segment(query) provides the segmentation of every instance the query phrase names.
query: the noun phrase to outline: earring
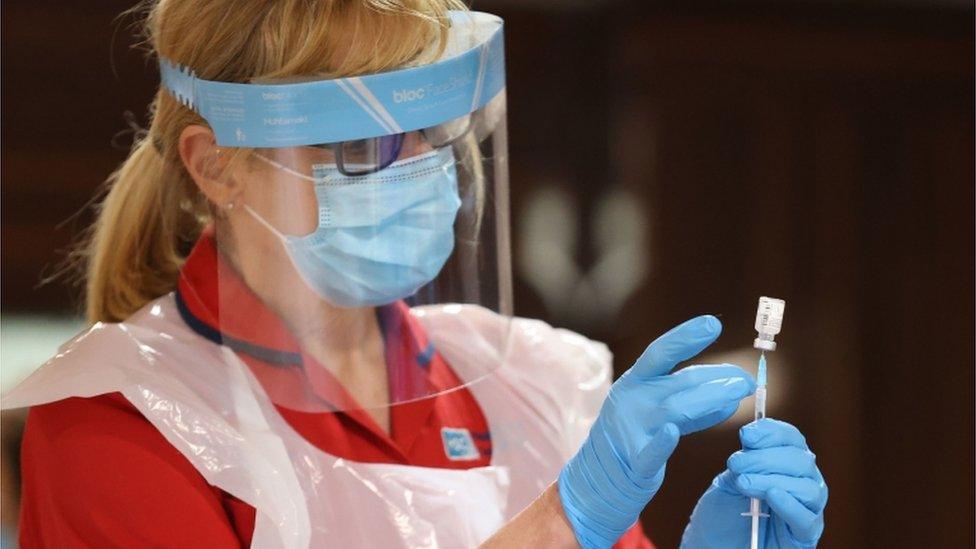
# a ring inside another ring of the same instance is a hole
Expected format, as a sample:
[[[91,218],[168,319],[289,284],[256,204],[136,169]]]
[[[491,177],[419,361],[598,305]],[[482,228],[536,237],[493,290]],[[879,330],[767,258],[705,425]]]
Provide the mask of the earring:
[[[224,209],[228,211],[233,211],[236,206],[236,202],[234,201],[229,201],[231,202],[227,202],[224,206]]]

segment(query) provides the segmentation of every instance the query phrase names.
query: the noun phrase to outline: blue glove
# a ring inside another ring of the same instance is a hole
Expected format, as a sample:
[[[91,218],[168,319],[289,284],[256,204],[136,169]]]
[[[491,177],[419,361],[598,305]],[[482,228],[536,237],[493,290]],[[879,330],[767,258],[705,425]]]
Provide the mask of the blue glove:
[[[721,323],[714,316],[701,316],[683,323],[652,342],[634,365],[614,383],[588,436],[581,448],[559,474],[558,488],[563,508],[581,546],[586,549],[610,547],[636,520],[639,514],[662,484],[667,460],[676,446],[679,436],[705,429],[723,421],[733,414],[741,400],[754,392],[756,385],[751,376],[740,368],[732,365],[692,366],[667,375],[679,362],[692,358],[713,342],[721,332]]]
[[[749,511],[751,496],[762,499],[762,511],[771,516],[760,519],[759,548],[816,548],[824,527],[823,513],[828,497],[828,489],[802,434],[791,424],[766,418],[742,427],[739,434],[743,449],[733,454],[727,461],[728,469],[716,477],[697,504],[683,536],[681,548],[748,547],[751,539],[751,517],[740,515]]]

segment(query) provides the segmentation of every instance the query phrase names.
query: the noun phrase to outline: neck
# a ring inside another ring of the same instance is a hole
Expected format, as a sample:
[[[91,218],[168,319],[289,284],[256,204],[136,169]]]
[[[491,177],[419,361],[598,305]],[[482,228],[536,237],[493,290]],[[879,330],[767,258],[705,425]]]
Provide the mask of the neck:
[[[288,280],[287,275],[273,277],[276,283],[264,284],[249,281],[246,273],[242,273],[251,289],[284,321],[304,352],[329,371],[358,404],[363,406],[381,429],[387,433],[391,432],[388,411],[389,397],[385,355],[385,344],[374,308],[339,308],[317,295],[300,280]]]
[[[238,272],[250,289],[260,298],[262,302],[282,319],[303,349],[319,358],[361,355],[364,348],[375,348],[377,342],[383,340],[375,310],[371,307],[347,308],[335,306],[313,291],[290,266],[290,261],[286,255],[274,253],[270,250],[258,250],[249,254],[237,254],[237,247],[230,242],[230,246],[221,246],[221,251]],[[333,364],[332,360],[320,360],[324,364]]]
[[[264,304],[282,319],[305,353],[331,372],[343,387],[358,403],[374,410],[369,412],[383,430],[389,433],[390,425],[387,410],[389,399],[384,342],[375,309],[371,307],[345,308],[335,306],[314,292],[291,266],[291,261],[275,240],[263,246],[257,244],[257,237],[247,241],[253,247],[246,253],[239,253],[232,237],[221,250],[248,286]]]
[[[358,349],[381,336],[377,317],[374,309],[370,307],[358,308],[342,308],[334,306],[317,295],[301,295],[306,292],[290,292],[292,295],[278,296],[266,303],[287,323],[290,331],[305,349],[325,348],[334,353],[353,353]]]

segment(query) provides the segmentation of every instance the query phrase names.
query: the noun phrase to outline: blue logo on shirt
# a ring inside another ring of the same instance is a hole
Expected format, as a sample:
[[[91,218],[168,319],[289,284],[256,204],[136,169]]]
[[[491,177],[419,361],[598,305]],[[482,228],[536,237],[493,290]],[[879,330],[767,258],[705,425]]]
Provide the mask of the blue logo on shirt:
[[[455,461],[467,461],[480,459],[480,454],[474,444],[471,434],[467,429],[443,427],[441,430],[442,438],[446,454],[449,459]]]

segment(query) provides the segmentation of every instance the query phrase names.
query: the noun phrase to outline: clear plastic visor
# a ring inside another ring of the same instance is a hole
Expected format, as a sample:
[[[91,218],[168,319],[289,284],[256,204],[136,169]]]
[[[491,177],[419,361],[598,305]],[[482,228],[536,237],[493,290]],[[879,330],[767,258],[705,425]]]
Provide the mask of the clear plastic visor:
[[[504,91],[479,111],[427,129],[339,143],[272,149],[224,149],[215,159],[225,199],[216,204],[212,236],[217,258],[213,266],[216,291],[195,300],[223,340],[245,362],[277,405],[301,412],[373,410],[382,418],[384,408],[438,398],[464,398],[459,389],[484,377],[499,365],[498,357],[487,357],[475,366],[457,372],[441,348],[478,348],[478,337],[490,339],[494,348],[504,348],[511,302]],[[424,319],[427,314],[458,314],[454,328],[433,329]]]

